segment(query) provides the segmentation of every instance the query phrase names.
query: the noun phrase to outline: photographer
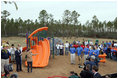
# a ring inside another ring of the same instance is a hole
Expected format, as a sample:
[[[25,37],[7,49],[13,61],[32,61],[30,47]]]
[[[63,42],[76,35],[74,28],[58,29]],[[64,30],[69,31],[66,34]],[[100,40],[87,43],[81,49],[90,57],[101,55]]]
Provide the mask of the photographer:
[[[93,55],[89,58],[91,59],[87,59],[90,60],[84,63],[86,67],[87,64],[91,65],[90,66],[90,71],[92,71],[92,66],[95,65],[96,65],[95,60],[95,56]]]
[[[80,73],[81,78],[93,78],[93,74],[90,70],[90,66],[91,65],[87,64]]]

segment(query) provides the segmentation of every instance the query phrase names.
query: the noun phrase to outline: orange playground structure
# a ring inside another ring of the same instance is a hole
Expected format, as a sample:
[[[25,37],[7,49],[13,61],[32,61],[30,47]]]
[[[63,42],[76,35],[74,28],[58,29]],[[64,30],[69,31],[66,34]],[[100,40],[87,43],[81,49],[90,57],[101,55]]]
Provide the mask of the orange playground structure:
[[[105,63],[106,61],[106,56],[108,56],[104,53],[105,54],[101,54],[97,57],[101,58],[103,58],[99,61]]]
[[[33,62],[32,66],[35,67],[44,67],[48,65],[50,53],[50,47],[49,40],[45,38],[44,38],[41,40],[39,35],[41,35],[39,34],[43,32],[41,31],[47,31],[48,27],[44,27],[40,28],[31,33],[27,38],[27,47],[24,47],[23,50],[26,50],[27,48],[31,48],[32,53],[34,54],[39,53],[35,56],[32,56],[33,60]],[[26,67],[27,65],[27,60],[25,63]]]

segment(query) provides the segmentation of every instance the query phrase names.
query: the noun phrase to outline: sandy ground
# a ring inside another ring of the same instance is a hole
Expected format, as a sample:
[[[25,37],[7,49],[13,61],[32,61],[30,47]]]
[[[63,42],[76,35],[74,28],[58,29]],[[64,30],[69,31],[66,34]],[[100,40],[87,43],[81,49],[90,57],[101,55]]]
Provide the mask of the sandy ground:
[[[45,78],[57,75],[60,76],[64,76],[68,77],[70,75],[69,72],[72,71],[73,71],[79,74],[81,72],[82,68],[78,68],[78,64],[77,55],[76,58],[76,63],[75,65],[71,65],[70,62],[70,56],[55,56],[54,60],[52,57],[49,61],[49,63],[47,67],[41,68],[33,68],[33,72],[31,73],[27,73],[27,68],[24,64],[24,62],[22,66],[23,72],[16,72],[16,67],[15,63],[13,66],[14,68],[13,72],[10,73],[17,73],[19,78]],[[117,72],[117,62],[115,61],[109,60],[109,59],[105,62],[107,63],[99,63],[99,73],[102,75],[113,73]]]
[[[59,76],[64,76],[68,77],[70,75],[69,73],[70,71],[74,71],[79,74],[80,73],[82,69],[80,68],[78,68],[78,63],[77,59],[78,60],[76,56],[76,63],[75,65],[71,65],[70,62],[70,56],[55,56],[54,60],[52,57],[49,61],[49,63],[47,67],[41,68],[33,68],[33,72],[31,73],[27,73],[27,68],[24,64],[24,61],[23,62],[22,66],[23,72],[16,72],[16,66],[17,65],[13,64],[13,69],[14,69],[12,73],[11,71],[11,75],[13,73],[17,73],[19,78],[46,78],[52,76],[58,75]],[[117,72],[117,62],[112,60],[107,59],[106,63],[99,63],[99,71],[101,75],[113,73]],[[26,46],[25,40],[25,36],[24,38],[22,37],[3,37],[2,40],[3,40],[9,41],[10,45],[13,43],[15,44],[16,47],[19,42],[23,47]],[[83,38],[74,39],[76,38],[69,39],[66,39],[66,38],[62,40],[65,42],[67,40],[70,42],[72,42],[74,40],[83,40]],[[108,41],[112,39],[98,39],[100,40],[104,40],[104,41],[108,40]],[[94,41],[97,39],[91,38]],[[90,38],[84,38],[85,40]],[[25,60],[24,57],[25,56],[21,57]]]

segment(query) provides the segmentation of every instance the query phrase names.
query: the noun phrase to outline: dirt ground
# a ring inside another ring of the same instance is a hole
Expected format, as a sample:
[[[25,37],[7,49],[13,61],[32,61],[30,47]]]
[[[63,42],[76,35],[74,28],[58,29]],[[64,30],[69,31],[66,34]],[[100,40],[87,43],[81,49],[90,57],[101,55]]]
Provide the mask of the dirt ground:
[[[55,56],[54,60],[52,57],[49,61],[49,63],[47,67],[41,68],[33,68],[33,72],[31,73],[27,73],[27,67],[25,66],[23,61],[22,67],[23,71],[24,72],[16,72],[16,66],[17,65],[13,64],[13,72],[11,72],[11,74],[13,73],[17,73],[19,78],[45,78],[57,75],[60,76],[64,76],[68,77],[70,75],[69,72],[72,71],[73,71],[79,74],[80,73],[82,69],[80,68],[78,68],[78,64],[77,55],[76,58],[76,63],[75,65],[71,65],[70,62],[70,56]],[[101,75],[113,73],[117,72],[117,62],[112,60],[107,59],[106,63],[99,63],[99,72]],[[19,42],[23,47],[26,46],[25,40],[25,36],[24,38],[22,37],[4,37],[0,39],[4,40],[9,41],[10,45],[13,43],[15,44],[16,47]],[[67,40],[70,42],[74,40],[78,40],[73,38],[71,39],[73,40]],[[108,41],[112,39],[101,39],[99,40],[104,40],[104,41],[108,40]],[[67,38],[63,39],[64,43],[67,39],[65,39]],[[93,39],[91,38],[93,41],[97,39]],[[78,38],[82,40],[83,38],[82,38]],[[89,38],[84,38],[85,39],[85,40]],[[24,59],[24,55],[22,58]]]
[[[24,63],[22,66],[23,72],[16,72],[16,67],[15,63],[13,66],[14,68],[13,72],[10,73],[17,73],[19,78],[47,78],[49,77],[58,75],[59,76],[64,76],[68,77],[70,75],[69,72],[72,71],[73,71],[79,74],[81,72],[82,68],[78,68],[78,64],[77,57],[76,58],[76,63],[75,65],[71,65],[70,62],[70,56],[55,56],[54,60],[52,57],[49,61],[49,63],[47,67],[41,68],[33,68],[33,72],[31,73],[27,73],[27,67],[24,66]],[[113,73],[117,72],[117,63],[116,61],[108,60],[107,59],[106,63],[99,63],[99,73],[102,75]]]

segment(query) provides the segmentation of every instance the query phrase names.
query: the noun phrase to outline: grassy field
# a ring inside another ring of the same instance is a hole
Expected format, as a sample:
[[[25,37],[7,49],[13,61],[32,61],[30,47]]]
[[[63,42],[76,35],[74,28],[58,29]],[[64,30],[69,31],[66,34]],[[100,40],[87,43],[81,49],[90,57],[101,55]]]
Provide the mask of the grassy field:
[[[33,73],[27,73],[27,68],[24,64],[25,56],[21,57],[23,58],[23,62],[22,66],[23,72],[16,72],[16,64],[13,64],[13,72],[10,73],[17,73],[19,78],[46,78],[52,76],[58,75],[60,76],[64,76],[68,77],[70,75],[69,73],[70,71],[74,71],[79,74],[80,73],[82,69],[80,68],[78,68],[78,60],[76,55],[76,63],[75,65],[71,65],[70,62],[70,56],[71,55],[67,56],[63,55],[65,56],[55,56],[54,60],[52,57],[49,61],[49,63],[47,67],[41,68],[33,68]],[[112,60],[107,59],[106,63],[99,63],[99,71],[101,75],[103,75],[117,72],[117,62]],[[18,45],[16,44],[21,44],[23,48],[25,45],[26,47],[26,38],[24,37],[3,37],[0,39],[8,41],[10,44],[10,46],[13,42],[15,45],[16,46]],[[86,40],[90,39],[94,41],[94,43],[97,38],[87,38],[83,37],[77,38],[72,37],[71,39],[64,38],[64,40],[61,36],[60,39],[62,39],[64,43],[67,39],[70,42],[78,40],[82,41],[83,39]],[[114,39],[104,39],[100,38],[97,40],[100,40],[100,42],[103,41],[110,41],[114,40],[117,41]]]
[[[98,42],[107,41],[113,41],[111,40],[118,41],[115,39],[111,39],[97,38],[89,38],[81,37],[75,38],[77,37],[72,37],[71,39],[67,38],[69,39],[66,38],[60,37],[58,38],[63,39],[61,40],[65,43],[67,41],[69,41],[71,44],[74,40],[77,41],[81,41],[82,43],[83,39],[86,40],[92,40],[94,44],[96,40],[96,39],[100,41]],[[1,40],[4,40],[9,42],[11,46],[12,43],[16,45],[19,44],[21,44],[23,47],[26,46],[26,38],[24,37],[2,37]],[[56,36],[55,38],[57,38]]]

